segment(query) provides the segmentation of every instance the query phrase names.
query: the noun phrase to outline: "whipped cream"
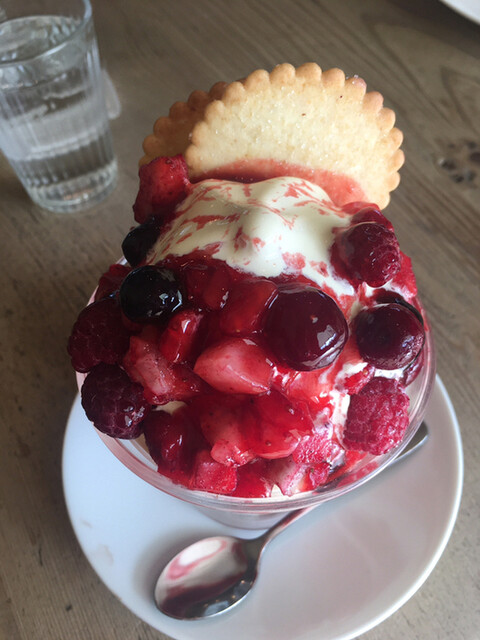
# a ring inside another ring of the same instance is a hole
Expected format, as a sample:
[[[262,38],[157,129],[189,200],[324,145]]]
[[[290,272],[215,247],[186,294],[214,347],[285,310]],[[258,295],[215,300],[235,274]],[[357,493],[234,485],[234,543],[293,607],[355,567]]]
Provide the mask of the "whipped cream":
[[[320,289],[338,299],[345,296],[350,299],[356,294],[351,284],[337,275],[332,267],[329,252],[334,239],[333,229],[348,225],[348,215],[335,206],[322,188],[306,180],[293,177],[281,177],[250,184],[210,179],[195,184],[191,193],[177,208],[176,217],[162,233],[149,256],[149,261],[154,263],[169,256],[184,256],[196,250],[203,250],[233,268],[262,277],[272,278],[285,274],[300,274],[317,284]]]

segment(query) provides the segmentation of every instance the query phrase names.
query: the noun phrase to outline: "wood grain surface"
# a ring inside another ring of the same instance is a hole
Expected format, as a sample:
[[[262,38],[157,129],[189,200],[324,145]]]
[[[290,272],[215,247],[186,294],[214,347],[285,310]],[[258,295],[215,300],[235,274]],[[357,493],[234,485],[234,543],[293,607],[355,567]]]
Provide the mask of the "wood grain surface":
[[[480,481],[479,372],[480,66],[480,29],[436,0],[202,0],[93,0],[94,16],[103,61],[120,96],[122,113],[112,124],[120,174],[118,187],[106,202],[83,214],[63,216],[42,211],[30,203],[5,160],[0,159],[0,248],[1,254],[0,353],[0,640],[158,640],[167,638],[136,618],[106,589],[83,556],[68,519],[62,491],[61,452],[64,429],[76,389],[65,346],[72,324],[103,270],[120,256],[120,244],[132,221],[131,205],[137,190],[137,166],[143,138],[151,131],[153,121],[196,88],[209,88],[216,80],[233,80],[256,68],[272,68],[276,63],[316,61],[325,69],[337,65],[349,75],[360,74],[371,89],[381,90],[405,134],[406,163],[401,172],[402,180],[386,212],[394,223],[403,249],[412,257],[423,302],[428,310],[436,340],[439,373],[449,392],[460,421],[465,451],[465,484],[459,517],[450,541],[435,570],[417,594],[383,624],[362,636],[362,640],[473,640],[479,638],[479,485]]]

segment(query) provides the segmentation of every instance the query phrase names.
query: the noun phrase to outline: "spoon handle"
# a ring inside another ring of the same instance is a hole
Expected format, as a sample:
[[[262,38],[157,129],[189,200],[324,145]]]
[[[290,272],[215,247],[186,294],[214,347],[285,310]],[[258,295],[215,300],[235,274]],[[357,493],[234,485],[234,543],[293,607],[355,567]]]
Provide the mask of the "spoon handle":
[[[252,540],[262,551],[266,544],[287,528],[291,524],[305,515],[320,505],[316,504],[307,507],[295,510],[290,512],[260,536]],[[426,423],[422,422],[415,434],[408,444],[390,464],[394,464],[402,459],[420,447],[428,437],[428,429]]]

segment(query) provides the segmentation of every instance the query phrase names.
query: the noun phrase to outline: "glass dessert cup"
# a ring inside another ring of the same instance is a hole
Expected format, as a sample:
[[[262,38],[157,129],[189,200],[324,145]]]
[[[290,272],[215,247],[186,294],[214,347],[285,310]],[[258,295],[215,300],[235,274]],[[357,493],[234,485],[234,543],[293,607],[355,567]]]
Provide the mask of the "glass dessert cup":
[[[194,506],[212,519],[234,527],[249,529],[260,529],[269,527],[290,511],[319,504],[339,497],[363,485],[389,466],[408,444],[415,434],[425,415],[428,402],[435,380],[435,351],[431,331],[427,329],[423,353],[424,363],[417,377],[406,389],[410,399],[409,422],[404,438],[398,445],[385,454],[377,456],[368,454],[345,473],[339,475],[329,482],[313,490],[289,496],[282,495],[279,490],[267,498],[243,498],[190,489],[174,482],[157,471],[157,466],[148,453],[142,439],[128,440],[116,439],[97,431],[100,438],[121,463],[136,475],[156,488],[170,495]],[[85,375],[76,374],[80,387]]]

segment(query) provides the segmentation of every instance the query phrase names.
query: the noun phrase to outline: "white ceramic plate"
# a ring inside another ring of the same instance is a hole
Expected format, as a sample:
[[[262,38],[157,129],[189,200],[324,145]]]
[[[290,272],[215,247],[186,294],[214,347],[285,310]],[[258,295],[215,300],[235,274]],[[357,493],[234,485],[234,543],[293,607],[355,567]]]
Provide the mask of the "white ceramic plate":
[[[255,533],[233,530],[212,521],[192,507],[164,494],[139,479],[122,465],[104,445],[85,417],[77,397],[66,428],[63,456],[63,477],[66,500],[73,527],[84,552],[96,572],[111,591],[134,613],[153,627],[179,640],[242,640],[247,637],[263,640],[313,640],[321,637],[330,640],[348,640],[379,624],[407,601],[428,577],[444,549],[452,530],[459,506],[463,476],[463,461],[459,428],[451,402],[441,380],[437,379],[426,417],[431,434],[425,446],[409,458],[350,494],[318,508],[272,542],[263,560],[257,585],[246,600],[232,611],[215,618],[192,622],[183,622],[166,617],[155,608],[152,595],[156,577],[168,558],[184,546],[204,536],[227,532],[251,537]]]
[[[440,0],[445,4],[463,16],[479,24],[480,24],[480,0]]]

